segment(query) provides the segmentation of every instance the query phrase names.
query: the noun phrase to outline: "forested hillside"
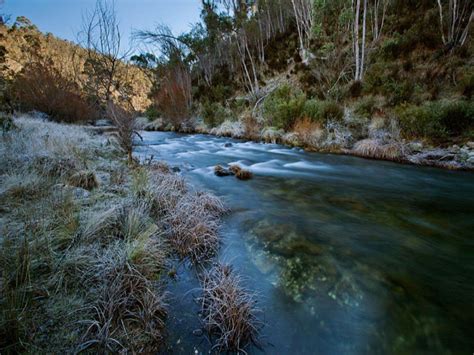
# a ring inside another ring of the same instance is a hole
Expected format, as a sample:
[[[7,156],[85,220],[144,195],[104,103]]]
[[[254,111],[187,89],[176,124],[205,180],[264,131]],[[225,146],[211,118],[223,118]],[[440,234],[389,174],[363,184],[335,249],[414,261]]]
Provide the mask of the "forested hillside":
[[[147,53],[134,58],[136,63],[155,70],[156,79],[151,99],[153,103],[151,113],[166,119],[155,123],[158,128],[166,127],[166,121],[178,129],[196,125],[195,117],[203,118],[204,130],[214,127],[214,133],[282,142],[322,150],[340,151],[345,148],[353,148],[357,141],[364,141],[357,148],[361,155],[399,159],[408,148],[397,144],[403,140],[421,140],[434,145],[465,142],[471,140],[474,118],[472,96],[474,77],[472,36],[469,31],[473,16],[473,4],[469,1],[414,1],[400,0],[350,1],[275,0],[271,1],[202,1],[202,21],[186,33],[175,37],[167,27],[137,33],[137,37],[160,48],[160,53]]]

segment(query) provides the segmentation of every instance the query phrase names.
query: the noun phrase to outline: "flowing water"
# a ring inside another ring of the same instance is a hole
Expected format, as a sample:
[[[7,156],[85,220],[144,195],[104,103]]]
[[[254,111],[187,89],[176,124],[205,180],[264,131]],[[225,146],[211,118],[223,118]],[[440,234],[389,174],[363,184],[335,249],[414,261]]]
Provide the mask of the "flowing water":
[[[277,145],[253,143],[202,135],[186,135],[158,132],[143,132],[143,141],[136,151],[139,155],[167,161],[173,166],[178,166],[188,181],[221,197],[232,212],[225,220],[221,232],[223,240],[220,259],[233,264],[236,271],[244,277],[244,285],[258,293],[258,304],[263,310],[262,318],[266,324],[262,331],[263,352],[271,354],[460,353],[471,354],[474,350],[474,174],[439,170],[343,156],[310,153]],[[171,288],[176,297],[170,300],[171,350],[177,353],[207,352],[210,348],[207,338],[194,331],[201,326],[193,299],[197,291],[186,292],[199,285],[189,268],[183,267]],[[249,168],[255,174],[252,180],[240,181],[233,177],[218,177],[213,174],[214,165],[236,163]],[[262,353],[257,347],[251,347],[249,353]]]

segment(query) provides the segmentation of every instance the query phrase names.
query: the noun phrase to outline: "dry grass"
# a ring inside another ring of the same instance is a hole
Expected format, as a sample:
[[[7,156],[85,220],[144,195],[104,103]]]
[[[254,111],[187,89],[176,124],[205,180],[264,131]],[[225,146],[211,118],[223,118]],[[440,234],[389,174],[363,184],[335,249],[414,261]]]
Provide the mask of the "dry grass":
[[[153,204],[146,193],[141,195],[131,190],[130,171],[121,162],[112,147],[104,145],[104,138],[89,135],[79,126],[66,126],[31,118],[15,119],[18,129],[9,131],[0,138],[1,164],[0,192],[1,196],[2,222],[0,258],[1,279],[0,284],[0,352],[73,352],[79,350],[106,352],[119,351],[143,352],[159,349],[163,341],[165,309],[162,275],[167,266],[169,250],[161,228],[152,215]],[[110,173],[110,166],[119,169],[124,190],[116,192],[108,186],[99,186],[93,172]],[[64,182],[87,188],[96,188],[95,192],[82,200],[60,189]]]
[[[211,194],[203,193],[189,193],[180,198],[173,210],[169,210],[167,216],[165,217],[171,228],[171,235],[170,242],[174,249],[182,258],[187,257],[194,263],[198,263],[207,261],[213,257],[217,253],[219,246],[218,228],[220,223],[220,215],[224,213],[225,209],[220,200]]]
[[[119,243],[114,247],[108,248],[107,251],[93,268],[96,272],[95,279],[99,286],[97,299],[90,307],[93,318],[80,321],[88,326],[76,351],[83,351],[92,347],[101,352],[114,352],[127,350],[138,351],[149,351],[159,347],[163,339],[164,319],[166,315],[166,306],[162,294],[144,273],[140,272],[140,268],[150,271],[146,267],[150,260],[142,264],[143,260],[150,259],[152,255],[136,257],[136,251],[124,249]],[[143,247],[141,253],[146,252]]]
[[[293,132],[295,133],[300,144],[302,144],[307,147],[319,147],[324,137],[324,131],[322,128],[320,123],[312,121],[311,119],[306,117],[302,119],[298,119],[293,127]]]
[[[183,178],[169,172],[169,168],[163,164],[132,168],[125,163],[111,146],[105,145],[103,138],[88,135],[81,127],[69,127],[31,119],[17,120],[19,129],[8,133],[0,142],[1,162],[0,192],[6,232],[1,234],[0,267],[3,276],[0,285],[0,352],[118,352],[147,353],[160,351],[165,335],[166,304],[165,279],[171,256],[176,256],[204,267],[218,253],[220,217],[227,211],[219,198],[211,194],[193,191]],[[258,332],[253,299],[239,284],[239,279],[223,269],[208,272],[204,283],[208,328],[212,336],[218,336],[217,349],[241,349],[255,340]],[[60,189],[64,182],[95,190],[81,199]],[[92,172],[112,175],[108,183],[97,184]],[[217,309],[219,302],[227,304],[228,308]],[[111,178],[115,170],[118,177]]]
[[[258,344],[258,339],[259,331],[263,325],[257,316],[259,311],[256,307],[256,302],[253,294],[243,288],[241,284],[241,280],[238,276],[234,274],[230,266],[221,265],[217,265],[206,272],[202,280],[202,295],[198,300],[201,307],[201,313],[204,326],[211,340],[215,338],[213,350],[214,349],[220,352],[240,352],[245,353],[245,348],[251,344]]]
[[[366,139],[355,143],[353,150],[353,154],[363,157],[378,159],[392,160],[397,161],[401,160],[404,156],[403,145],[397,142],[385,143],[378,140],[372,139]]]
[[[243,117],[242,122],[244,129],[244,136],[246,139],[255,140],[259,139],[260,135],[261,127],[256,118],[251,115],[247,115]]]
[[[81,170],[71,175],[68,179],[68,183],[69,185],[81,188],[88,190],[91,190],[98,187],[99,185],[97,178],[94,172],[92,171],[85,170]]]
[[[232,121],[226,120],[220,126],[212,128],[209,133],[214,135],[228,137],[236,138],[240,138],[244,137],[245,130],[241,122],[236,121]]]

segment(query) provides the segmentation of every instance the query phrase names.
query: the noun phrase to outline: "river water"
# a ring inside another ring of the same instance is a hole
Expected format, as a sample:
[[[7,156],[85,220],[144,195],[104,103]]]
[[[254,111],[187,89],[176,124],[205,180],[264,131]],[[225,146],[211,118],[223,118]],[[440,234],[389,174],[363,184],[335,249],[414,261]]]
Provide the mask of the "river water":
[[[186,135],[164,132],[143,132],[143,141],[135,148],[138,155],[166,161],[172,166],[177,166],[188,181],[221,197],[232,212],[225,220],[221,231],[223,241],[219,258],[233,265],[236,272],[243,276],[245,286],[257,293],[258,305],[263,311],[261,317],[265,322],[261,338],[263,350],[253,347],[247,349],[249,353],[289,354],[440,353],[473,353],[474,346],[474,174],[411,166],[338,155],[310,153],[277,145],[246,142],[204,135]],[[170,286],[175,297],[170,300],[170,351],[177,353],[207,352],[210,348],[208,340],[195,330],[199,328],[198,308],[193,301],[198,284],[191,270],[183,266]],[[218,177],[213,174],[214,165],[238,163],[254,172],[253,180],[241,181],[233,177]]]

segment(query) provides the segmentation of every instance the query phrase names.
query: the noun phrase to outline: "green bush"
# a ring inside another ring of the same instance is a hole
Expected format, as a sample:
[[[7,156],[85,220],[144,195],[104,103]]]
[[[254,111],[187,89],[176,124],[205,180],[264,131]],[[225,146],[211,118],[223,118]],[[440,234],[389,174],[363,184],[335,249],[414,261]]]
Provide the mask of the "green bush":
[[[462,135],[474,127],[474,102],[470,101],[441,101],[434,104],[432,109],[433,113],[438,119],[441,125],[445,128],[449,135],[454,136]]]
[[[294,123],[297,118],[301,117],[306,99],[306,95],[302,91],[294,89],[288,85],[282,85],[268,96],[265,100],[263,106],[263,114],[266,121],[270,126],[273,126],[279,129],[289,129]]]
[[[395,33],[392,37],[385,40],[381,45],[380,50],[379,50],[383,58],[388,60],[395,59],[399,57],[401,53],[401,37],[399,33]]]
[[[207,101],[202,104],[201,113],[204,123],[210,127],[215,127],[223,123],[227,119],[231,116],[224,106],[217,102],[211,102]]]
[[[145,116],[151,120],[157,119],[160,115],[160,113],[156,106],[154,105],[150,105],[146,110],[144,114],[145,114]]]
[[[376,111],[378,107],[377,106],[377,102],[374,96],[367,96],[360,98],[356,103],[354,108],[354,112],[357,116],[367,118],[371,118],[372,116]]]
[[[342,121],[344,113],[343,109],[337,102],[330,100],[321,101],[314,99],[310,99],[304,103],[302,115],[310,118],[314,121],[326,124],[329,120]]]
[[[396,108],[395,112],[399,119],[401,128],[405,136],[412,137],[422,137],[437,141],[459,136],[468,135],[474,129],[474,103],[466,101],[438,101],[436,102],[430,102],[420,106],[404,104]]]

